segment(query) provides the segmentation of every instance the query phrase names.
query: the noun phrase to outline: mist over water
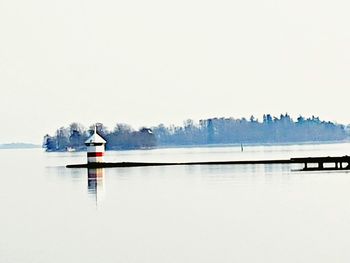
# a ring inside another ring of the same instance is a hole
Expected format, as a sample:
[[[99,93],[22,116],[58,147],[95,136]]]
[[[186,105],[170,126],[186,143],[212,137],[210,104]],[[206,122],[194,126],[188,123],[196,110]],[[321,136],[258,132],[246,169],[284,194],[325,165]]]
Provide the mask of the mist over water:
[[[350,173],[346,171],[320,172],[305,172],[291,171],[302,167],[298,165],[237,165],[149,167],[97,169],[66,169],[65,164],[86,163],[86,153],[46,153],[39,149],[24,150],[0,150],[2,163],[0,201],[1,212],[0,221],[0,262],[153,262],[337,262],[349,262],[350,254],[347,249],[350,215]],[[206,148],[183,148],[111,152],[106,152],[106,161],[197,161],[279,159],[310,156],[341,156],[349,153],[350,144],[325,144],[317,145],[261,146],[245,146],[242,153],[240,147]]]

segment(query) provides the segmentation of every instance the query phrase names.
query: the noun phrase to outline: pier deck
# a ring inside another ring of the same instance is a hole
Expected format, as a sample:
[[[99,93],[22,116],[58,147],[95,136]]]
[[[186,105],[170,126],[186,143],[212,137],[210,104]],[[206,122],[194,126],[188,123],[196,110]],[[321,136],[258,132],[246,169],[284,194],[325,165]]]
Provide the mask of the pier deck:
[[[285,160],[264,160],[242,161],[222,161],[200,162],[166,162],[162,163],[154,162],[117,162],[113,163],[109,162],[98,163],[80,164],[67,165],[66,168],[97,168],[120,167],[131,167],[154,166],[173,166],[196,165],[235,165],[242,164],[240,165],[247,164],[280,164],[293,163],[289,158]]]

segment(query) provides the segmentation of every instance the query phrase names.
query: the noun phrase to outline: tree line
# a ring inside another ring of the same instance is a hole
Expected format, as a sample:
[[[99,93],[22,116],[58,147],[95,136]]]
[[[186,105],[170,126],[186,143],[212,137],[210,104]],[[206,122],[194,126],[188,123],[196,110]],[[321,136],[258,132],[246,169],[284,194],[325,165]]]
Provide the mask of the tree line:
[[[117,124],[113,130],[109,131],[103,124],[99,124],[96,128],[98,134],[106,140],[106,150],[117,150],[134,149],[151,148],[156,146],[156,138],[151,129],[143,127],[135,132],[130,125],[124,124]],[[48,151],[79,151],[86,150],[86,147],[84,143],[93,133],[94,129],[94,125],[90,126],[89,129],[85,129],[84,126],[78,123],[73,123],[66,127],[62,127],[56,130],[56,134],[52,136],[48,134],[44,136],[43,147]]]
[[[343,141],[349,138],[348,128],[343,125],[321,120],[314,116],[307,118],[300,115],[295,122],[288,114],[281,114],[278,118],[269,114],[264,114],[261,122],[252,115],[249,119],[243,118],[210,118],[196,122],[190,119],[185,121],[182,126],[158,124],[158,126],[147,128],[144,127],[136,131],[129,125],[125,124],[117,124],[111,132],[102,124],[97,126],[98,133],[107,140],[106,149],[109,150],[151,148],[156,147],[196,145],[225,144],[256,143],[277,143],[310,142]],[[44,138],[44,147],[49,151],[64,151],[68,149],[81,150],[85,149],[84,142],[90,135],[93,129],[86,129],[81,125],[77,123],[72,123],[68,128],[59,128],[54,136],[46,135]]]

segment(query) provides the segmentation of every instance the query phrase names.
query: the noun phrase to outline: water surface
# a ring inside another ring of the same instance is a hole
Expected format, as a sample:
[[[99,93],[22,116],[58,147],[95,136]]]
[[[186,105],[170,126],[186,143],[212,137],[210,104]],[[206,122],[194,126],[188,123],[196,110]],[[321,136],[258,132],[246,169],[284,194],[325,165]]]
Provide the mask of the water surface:
[[[2,163],[0,201],[0,262],[8,263],[21,262],[148,262],[152,263],[177,262],[349,262],[350,258],[347,241],[350,230],[350,174],[346,171],[320,172],[293,172],[299,165],[247,165],[114,168],[95,170],[64,168],[66,164],[85,162],[85,153],[46,153],[38,149],[22,150],[0,150]],[[107,152],[106,161],[205,161],[222,160],[277,159],[310,156],[339,156],[349,154],[350,144],[325,144],[320,145],[263,146],[245,147],[242,153],[239,147],[164,149],[140,151]]]

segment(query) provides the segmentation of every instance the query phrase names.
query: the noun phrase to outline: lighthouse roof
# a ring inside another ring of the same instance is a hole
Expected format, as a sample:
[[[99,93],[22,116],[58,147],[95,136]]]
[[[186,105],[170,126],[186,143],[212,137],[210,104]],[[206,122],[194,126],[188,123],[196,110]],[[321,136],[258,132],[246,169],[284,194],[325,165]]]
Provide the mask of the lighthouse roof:
[[[96,128],[96,126],[94,132],[85,142],[85,144],[96,143],[101,143],[105,144],[107,142],[97,133]]]

